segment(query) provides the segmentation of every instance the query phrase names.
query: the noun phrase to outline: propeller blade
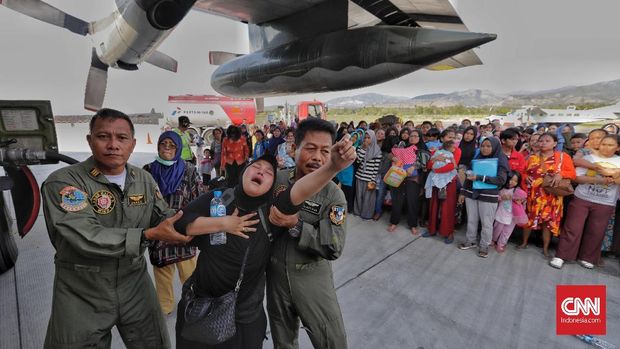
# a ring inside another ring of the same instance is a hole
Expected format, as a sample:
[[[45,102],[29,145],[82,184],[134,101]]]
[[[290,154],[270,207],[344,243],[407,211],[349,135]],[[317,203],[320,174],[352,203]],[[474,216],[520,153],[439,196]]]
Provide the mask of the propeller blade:
[[[100,60],[94,48],[92,50],[91,65],[88,76],[85,91],[84,108],[88,110],[95,111],[99,110],[102,107],[105,95],[107,83],[107,76],[108,66]]]
[[[43,1],[37,0],[1,0],[0,4],[15,11],[39,20],[68,30],[77,34],[85,36],[89,31],[89,23],[66,13],[50,5]]]
[[[173,58],[159,51],[154,51],[146,58],[146,62],[153,65],[165,70],[177,73],[178,62]]]

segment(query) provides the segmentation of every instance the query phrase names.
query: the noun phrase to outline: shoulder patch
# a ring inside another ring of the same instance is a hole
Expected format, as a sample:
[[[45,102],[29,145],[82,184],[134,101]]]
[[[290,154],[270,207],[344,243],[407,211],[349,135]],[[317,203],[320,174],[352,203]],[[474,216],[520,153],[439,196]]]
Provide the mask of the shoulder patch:
[[[91,199],[91,204],[95,212],[99,214],[105,215],[110,213],[115,207],[116,199],[113,193],[107,190],[100,190],[93,195]]]
[[[283,192],[289,187],[285,185],[278,185],[273,192],[274,199],[276,197]]]
[[[344,223],[346,215],[346,211],[344,207],[343,206],[335,205],[330,208],[330,215],[329,213],[330,221],[335,225],[341,225]]]
[[[60,191],[61,199],[60,205],[65,211],[70,212],[75,212],[80,211],[88,206],[87,199],[87,194],[81,190],[75,187],[71,186],[67,186]]]

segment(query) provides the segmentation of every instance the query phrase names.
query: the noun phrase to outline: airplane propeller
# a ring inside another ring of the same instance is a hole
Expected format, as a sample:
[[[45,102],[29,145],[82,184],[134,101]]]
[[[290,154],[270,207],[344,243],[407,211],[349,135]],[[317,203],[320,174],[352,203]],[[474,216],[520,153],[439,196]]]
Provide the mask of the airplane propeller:
[[[89,32],[90,23],[66,13],[40,0],[0,0],[0,4],[8,8],[31,17],[42,21],[68,30],[79,35],[86,36]]]
[[[41,0],[0,0],[0,6],[4,6],[10,9],[28,16],[70,31],[83,36],[92,35],[114,24],[114,23],[119,12],[114,12],[102,19],[92,22],[88,22],[71,15]],[[110,66],[102,61],[98,55],[95,48],[92,49],[91,63],[86,84],[84,102],[84,108],[93,111],[99,110],[102,106],[104,101],[107,83],[108,70]],[[144,58],[144,61],[160,68],[173,72],[177,71],[178,64],[175,59],[159,51],[154,51]],[[137,70],[137,64],[127,64],[118,60],[114,66],[126,70]]]

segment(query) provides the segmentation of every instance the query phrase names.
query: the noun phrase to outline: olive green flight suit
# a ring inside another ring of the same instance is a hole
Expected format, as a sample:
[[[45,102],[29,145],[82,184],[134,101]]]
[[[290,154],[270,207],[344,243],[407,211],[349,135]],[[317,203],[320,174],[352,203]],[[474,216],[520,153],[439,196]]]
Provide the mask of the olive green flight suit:
[[[144,256],[145,247],[141,242],[142,232],[147,228],[155,226],[174,213],[163,200],[156,183],[149,173],[128,164],[124,190],[112,183],[97,169],[92,157],[83,162],[57,170],[49,176],[42,186],[43,208],[50,239],[56,250],[52,309],[44,347],[69,349],[86,347],[107,348],[111,346],[111,328],[116,325],[127,348],[170,348],[170,342],[165,321],[151,280],[147,272],[147,266]]]
[[[267,271],[267,306],[273,342],[276,349],[298,347],[298,331],[300,318],[315,348],[346,349],[347,345],[344,325],[334,285],[330,260],[335,260],[341,255],[345,240],[346,200],[342,191],[333,182],[329,182],[319,193],[305,201],[299,214],[303,222],[303,227],[299,238],[292,238],[287,231],[276,238],[272,248],[272,255]],[[293,184],[294,170],[279,171],[277,176],[276,195]]]

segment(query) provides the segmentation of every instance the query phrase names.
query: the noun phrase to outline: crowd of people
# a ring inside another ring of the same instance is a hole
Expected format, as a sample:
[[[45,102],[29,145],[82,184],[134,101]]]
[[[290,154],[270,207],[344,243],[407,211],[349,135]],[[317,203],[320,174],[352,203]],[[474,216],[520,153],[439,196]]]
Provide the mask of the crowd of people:
[[[491,248],[503,254],[513,232],[518,229],[523,240],[515,246],[519,250],[527,248],[531,231],[538,231],[542,236],[542,251],[552,267],[561,268],[564,261],[576,261],[588,269],[602,262],[601,253],[620,253],[620,229],[615,221],[618,184],[620,180],[620,150],[618,146],[618,127],[611,123],[606,128],[594,129],[587,134],[575,132],[573,125],[552,124],[529,127],[503,127],[497,120],[482,125],[466,119],[445,128],[441,121],[425,121],[416,126],[413,122],[387,124],[360,122],[340,123],[337,130],[337,140],[349,134],[357,150],[357,161],[334,178],[346,196],[348,212],[365,219],[379,220],[385,210],[389,209],[388,232],[395,232],[405,212],[406,223],[412,234],[425,237],[440,236],[445,244],[454,243],[454,233],[461,225],[466,227],[466,239],[457,244],[459,249],[477,248],[479,257],[488,257]],[[240,143],[249,146],[239,161],[269,153],[277,157],[279,168],[284,169],[294,163],[294,128],[272,124],[242,132]],[[225,132],[221,130],[210,148],[217,150],[220,136],[237,127],[232,126]],[[556,246],[555,257],[549,251],[553,240]],[[234,181],[235,173],[223,173]],[[565,188],[569,193],[558,193],[558,188]]]
[[[345,242],[347,213],[378,222],[389,209],[386,231],[395,232],[404,214],[410,233],[428,238],[438,236],[446,245],[455,244],[455,230],[466,225],[465,239],[456,243],[460,250],[476,249],[479,257],[488,257],[492,249],[503,254],[515,229],[522,230],[522,240],[514,247],[519,250],[528,248],[531,231],[541,231],[543,252],[552,267],[561,268],[565,261],[575,261],[588,270],[602,263],[601,252],[620,253],[619,223],[615,221],[620,180],[620,148],[616,129],[593,129],[587,134],[575,133],[571,125],[539,125],[535,128],[505,127],[496,122],[481,125],[468,120],[446,127],[439,121],[418,124],[343,123],[339,125],[313,118],[287,125],[236,126],[214,129],[212,143],[195,155],[187,131],[190,121],[182,115],[177,129],[163,132],[158,139],[156,159],[141,169],[127,163],[136,143],[131,119],[120,111],[104,108],[93,116],[87,141],[94,155],[85,161],[53,172],[41,187],[47,228],[56,251],[53,307],[45,343],[45,348],[110,345],[110,328],[116,325],[124,342],[132,347],[165,348],[171,347],[163,315],[172,313],[176,304],[171,280],[176,269],[184,286],[177,310],[176,341],[177,348],[262,348],[268,317],[275,348],[297,348],[300,320],[316,348],[346,348],[346,335],[329,261],[339,258]],[[206,311],[205,304],[222,308],[233,296],[233,332],[204,332],[213,310]],[[143,255],[146,249],[154,270],[156,289],[150,283]],[[227,242],[213,243],[212,234],[228,232]],[[213,198],[221,200],[225,212],[213,211]],[[550,251],[553,237],[557,237],[554,257]],[[266,297],[267,315],[262,308]]]

